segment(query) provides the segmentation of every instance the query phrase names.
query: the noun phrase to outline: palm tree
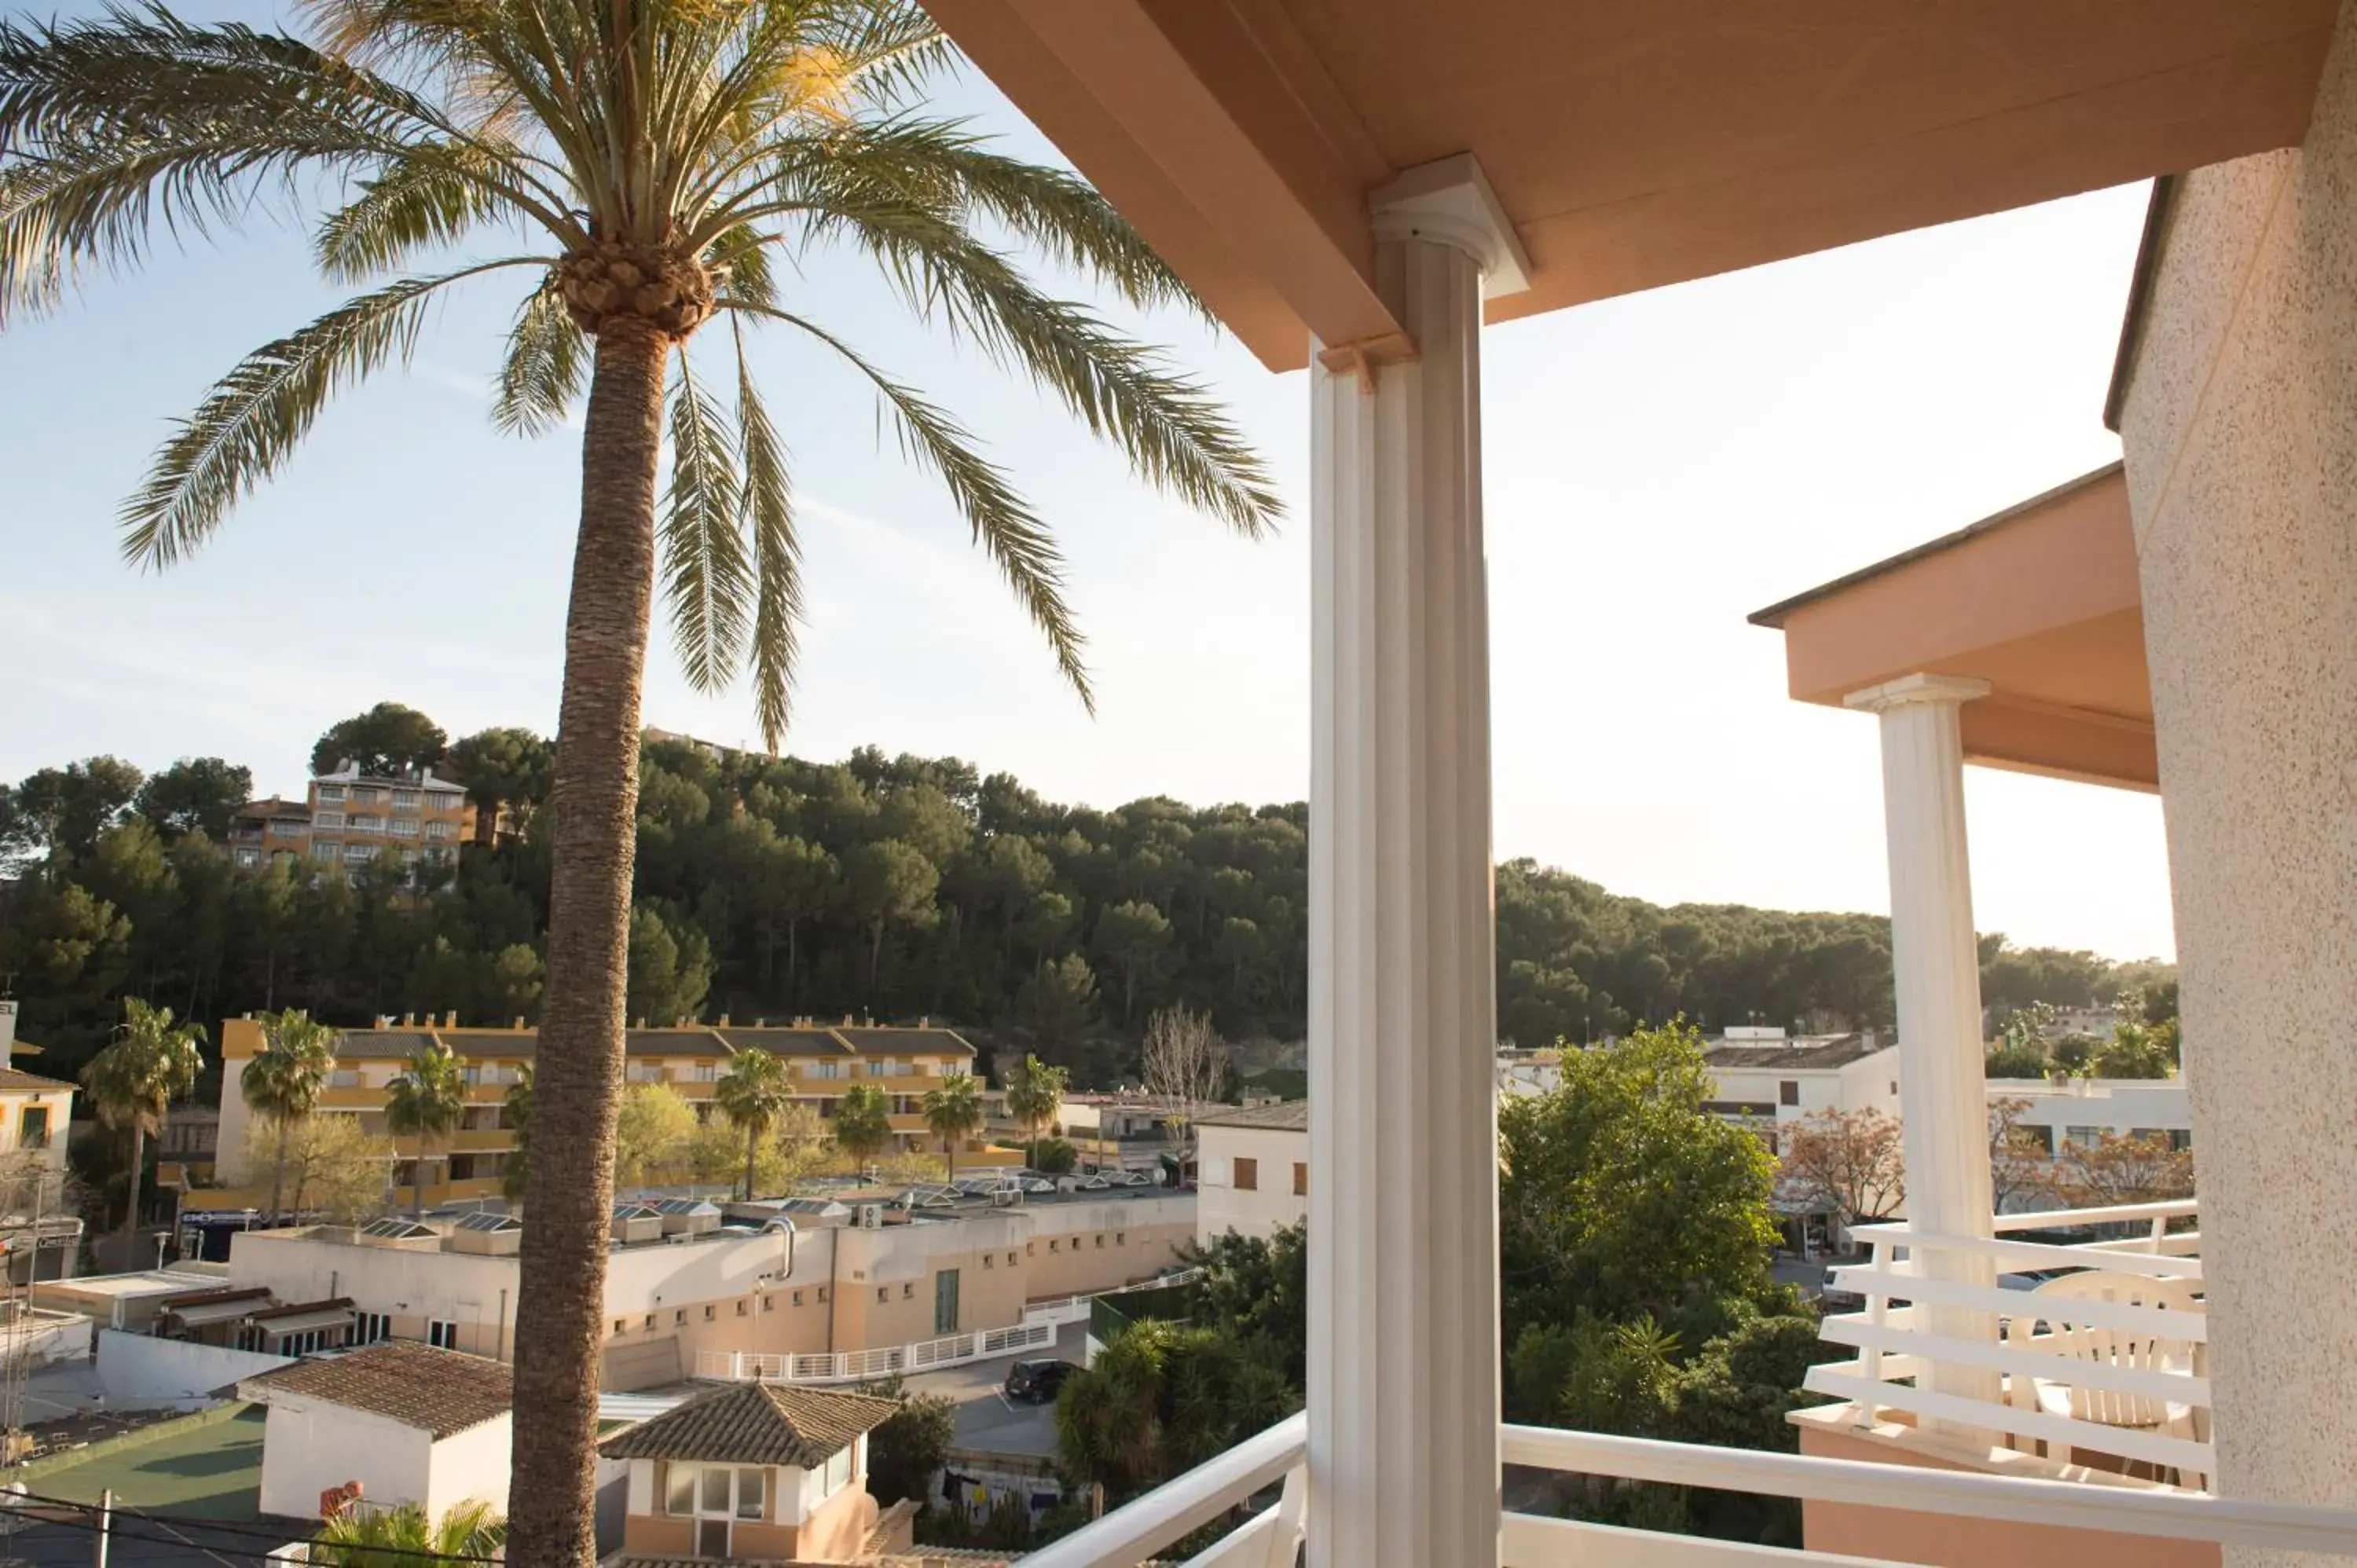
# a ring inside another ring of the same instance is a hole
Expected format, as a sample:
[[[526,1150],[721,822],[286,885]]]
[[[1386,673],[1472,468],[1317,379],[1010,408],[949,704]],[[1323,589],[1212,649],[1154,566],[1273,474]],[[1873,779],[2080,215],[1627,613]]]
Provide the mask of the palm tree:
[[[502,1122],[514,1134],[511,1147],[502,1160],[500,1174],[503,1197],[511,1205],[520,1205],[524,1196],[529,1169],[532,1102],[534,1086],[534,1069],[527,1063],[521,1069],[517,1080],[507,1089],[502,1101]]]
[[[1087,275],[1126,306],[1207,311],[1112,207],[1074,175],[1003,156],[964,124],[926,114],[921,97],[959,59],[915,0],[310,0],[307,36],[184,21],[156,5],[53,22],[0,21],[0,318],[59,306],[82,277],[136,267],[158,235],[238,229],[251,214],[334,197],[313,233],[321,273],[366,290],[238,363],[168,440],[124,511],[124,553],[141,566],[170,566],[209,540],[235,501],[285,465],[331,396],[411,353],[434,306],[460,285],[511,278],[523,285],[491,413],[503,430],[541,434],[582,404],[582,485],[550,806],[554,820],[540,1090],[519,1312],[536,1326],[519,1349],[514,1480],[517,1568],[567,1568],[590,1560],[600,1294],[621,1058],[641,690],[651,606],[660,584],[689,682],[712,692],[748,667],[761,730],[773,747],[784,729],[806,587],[786,454],[744,351],[750,328],[780,327],[834,355],[878,396],[909,461],[934,472],[1086,705],[1089,683],[1050,527],[952,417],[811,315],[794,293],[803,252],[830,246],[869,260],[922,322],[1044,389],[1161,489],[1254,535],[1280,511],[1270,477],[1206,389],[1083,306],[1044,293],[992,235]],[[690,365],[688,339],[719,319],[731,371],[710,382]],[[666,423],[673,452],[668,489],[657,496]]]
[[[464,1558],[482,1562],[491,1560],[508,1534],[505,1522],[488,1502],[473,1499],[452,1506],[435,1520],[417,1504],[352,1509],[328,1520],[311,1544],[310,1562],[330,1568],[425,1568],[439,1560]]]
[[[270,1206],[273,1225],[280,1220],[289,1139],[296,1125],[311,1114],[334,1069],[338,1031],[311,1020],[305,1013],[292,1008],[259,1019],[264,1048],[248,1061],[239,1079],[242,1095],[253,1113],[274,1127],[276,1139]]]
[[[427,1165],[432,1155],[457,1125],[464,1111],[467,1085],[461,1065],[447,1045],[436,1038],[414,1052],[404,1070],[392,1080],[386,1103],[386,1126],[394,1136],[417,1139],[417,1154],[413,1165],[413,1217],[421,1216]]]
[[[831,1122],[831,1131],[837,1144],[857,1165],[864,1166],[890,1144],[893,1133],[889,1120],[889,1102],[881,1089],[872,1084],[854,1084],[839,1098]]]
[[[755,1047],[737,1052],[728,1069],[715,1084],[714,1101],[730,1123],[745,1134],[744,1197],[749,1202],[754,1197],[756,1158],[760,1139],[774,1126],[792,1101],[792,1084],[784,1060]]]
[[[1006,1104],[1009,1114],[1024,1126],[1029,1136],[1031,1163],[1037,1167],[1038,1146],[1042,1129],[1053,1123],[1058,1114],[1069,1082],[1069,1069],[1042,1062],[1035,1054],[1027,1054],[1019,1066],[1006,1075]]]
[[[114,1040],[87,1064],[82,1075],[97,1115],[105,1125],[131,1133],[128,1201],[124,1230],[126,1268],[137,1268],[137,1230],[145,1136],[161,1131],[172,1100],[190,1092],[203,1064],[201,1048],[207,1031],[194,1024],[176,1024],[174,1011],[127,996],[124,1003],[124,1017]]]
[[[958,1074],[926,1093],[921,1106],[930,1132],[943,1142],[949,1178],[953,1182],[956,1142],[978,1132],[985,1123],[985,1112],[982,1098],[971,1074]]]

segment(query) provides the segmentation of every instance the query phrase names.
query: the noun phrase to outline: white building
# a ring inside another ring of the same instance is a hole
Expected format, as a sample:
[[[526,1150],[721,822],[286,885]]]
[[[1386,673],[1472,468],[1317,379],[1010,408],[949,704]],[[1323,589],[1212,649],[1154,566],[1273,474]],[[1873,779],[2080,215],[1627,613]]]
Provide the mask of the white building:
[[[1264,1237],[1303,1219],[1308,1212],[1308,1101],[1296,1101],[1219,1112],[1198,1120],[1199,1167],[1197,1229],[1199,1241],[1207,1241],[1232,1231],[1249,1237]]]
[[[1894,1045],[1880,1042],[1873,1032],[1831,1036],[1784,1037],[1779,1030],[1742,1036],[1730,1029],[1727,1042],[1711,1047],[1704,1055],[1717,1087],[1706,1110],[1757,1124],[1771,1135],[1771,1146],[1781,1146],[1781,1128],[1789,1123],[1824,1112],[1853,1113],[1872,1110],[1896,1118],[1900,1112],[1900,1053]]]
[[[503,1515],[507,1509],[511,1430],[510,1370],[495,1361],[406,1342],[390,1342],[334,1358],[309,1359],[244,1379],[236,1385],[239,1397],[267,1405],[260,1509],[264,1515],[320,1518],[327,1495],[357,1482],[367,1503],[386,1506],[416,1504],[436,1520],[457,1504],[480,1499]]]
[[[2139,1138],[2159,1135],[2179,1148],[2191,1146],[2192,1120],[2184,1079],[2071,1079],[2059,1083],[2039,1079],[1992,1079],[1986,1084],[1991,1105],[2007,1101],[2025,1101],[2014,1123],[2057,1155],[2071,1146],[2094,1146],[2105,1134]]]

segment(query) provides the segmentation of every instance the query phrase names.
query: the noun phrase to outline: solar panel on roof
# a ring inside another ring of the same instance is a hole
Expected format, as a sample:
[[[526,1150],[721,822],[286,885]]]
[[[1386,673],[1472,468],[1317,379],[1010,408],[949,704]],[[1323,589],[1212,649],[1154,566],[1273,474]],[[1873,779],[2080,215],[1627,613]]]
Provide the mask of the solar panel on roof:
[[[630,1203],[617,1206],[613,1210],[613,1218],[618,1220],[657,1219],[662,1218],[659,1210],[644,1203]]]
[[[367,1236],[388,1239],[416,1239],[434,1236],[436,1232],[430,1227],[410,1220],[388,1218],[371,1221],[361,1228],[360,1233]]]
[[[458,1230],[478,1232],[501,1232],[522,1230],[522,1223],[510,1215],[478,1212],[462,1217],[456,1224]]]
[[[668,1216],[701,1216],[719,1213],[717,1207],[705,1201],[682,1198],[668,1197],[645,1200],[641,1206],[658,1214]]]

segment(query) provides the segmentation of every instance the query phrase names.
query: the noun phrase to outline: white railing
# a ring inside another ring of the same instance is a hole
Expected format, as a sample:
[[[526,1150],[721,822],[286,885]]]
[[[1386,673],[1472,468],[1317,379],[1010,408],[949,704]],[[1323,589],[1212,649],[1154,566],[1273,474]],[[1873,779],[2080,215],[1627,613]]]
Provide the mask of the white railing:
[[[788,1354],[702,1350],[697,1355],[694,1376],[703,1380],[823,1383],[870,1380],[895,1375],[931,1370],[1051,1347],[1058,1337],[1058,1326],[1052,1322],[1028,1322],[1016,1326],[943,1337],[905,1345],[858,1351]]]
[[[2038,1526],[2207,1541],[2241,1547],[2357,1556],[2357,1510],[2109,1487],[1684,1444],[1507,1424],[1500,1432],[1506,1464],[1592,1476]],[[1306,1414],[1298,1414],[1023,1559],[1024,1568],[1129,1568],[1282,1483],[1280,1500],[1187,1562],[1186,1568],[1291,1568],[1303,1534],[1308,1492]],[[1871,1560],[1511,1513],[1501,1520],[1500,1563],[1506,1568],[1747,1568],[1770,1563],[1848,1568]]]
[[[2074,1448],[2147,1467],[2153,1477],[2199,1489],[2215,1471],[2209,1433],[2210,1395],[2198,1232],[2170,1233],[2169,1222],[2197,1212],[2190,1201],[2001,1216],[1990,1239],[1933,1235],[1903,1224],[1858,1226],[1852,1233],[1869,1247],[1868,1262],[1831,1271],[1835,1287],[1864,1298],[1864,1310],[1824,1318],[1821,1337],[1859,1350],[1857,1359],[1811,1368],[1804,1388],[1856,1405],[1860,1426],[1874,1425],[1884,1410],[1905,1411],[1922,1423],[1996,1435],[2007,1446],[2069,1463]],[[2018,1238],[2025,1230],[2134,1225],[2137,1232],[2119,1240],[2063,1247]],[[2100,1270],[2112,1283],[2067,1277],[2029,1291],[2000,1288],[1998,1273]],[[1929,1386],[1941,1367],[1985,1372],[1976,1395]],[[1951,1261],[1937,1278],[1926,1277],[1925,1260],[1933,1254]],[[1967,1278],[1976,1265],[1988,1283]]]

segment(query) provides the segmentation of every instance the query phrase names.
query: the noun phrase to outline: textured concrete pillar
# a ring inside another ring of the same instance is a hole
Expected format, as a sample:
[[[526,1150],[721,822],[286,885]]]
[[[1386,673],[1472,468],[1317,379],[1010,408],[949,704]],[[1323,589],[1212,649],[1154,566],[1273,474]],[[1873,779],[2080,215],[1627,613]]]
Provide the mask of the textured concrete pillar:
[[[1984,1239],[1994,1233],[1977,946],[1973,918],[1962,768],[1960,710],[1964,702],[1987,694],[1986,682],[1917,673],[1847,696],[1847,705],[1879,714],[1900,1076],[1907,1212],[1910,1223],[1928,1233]],[[1996,1372],[1939,1363],[1927,1379],[1932,1391],[1994,1402],[2001,1392]],[[1921,1307],[1931,1333],[1951,1337],[1995,1340],[1994,1316],[1951,1306]],[[1994,1286],[1996,1272],[1990,1260],[1930,1251],[1919,1262],[1929,1277]],[[1924,1425],[1953,1432],[1976,1428],[1929,1416]]]
[[[1493,945],[1486,588],[1480,486],[1479,344],[1482,278],[1512,248],[1478,173],[1467,179],[1417,181],[1376,209],[1379,281],[1417,350],[1408,361],[1313,371],[1313,741],[1310,852],[1309,1561],[1314,1568],[1427,1568],[1496,1563],[1500,1509]]]
[[[2174,899],[2209,1309],[2219,1487],[2238,1496],[2357,1506],[2357,1323],[2345,1290],[2357,1248],[2357,1107],[2344,1089],[2357,1048],[2357,5],[2344,3],[2304,147],[2195,171],[2179,181],[2159,231],[2146,316],[2132,346],[2120,418],[2138,549]]]

